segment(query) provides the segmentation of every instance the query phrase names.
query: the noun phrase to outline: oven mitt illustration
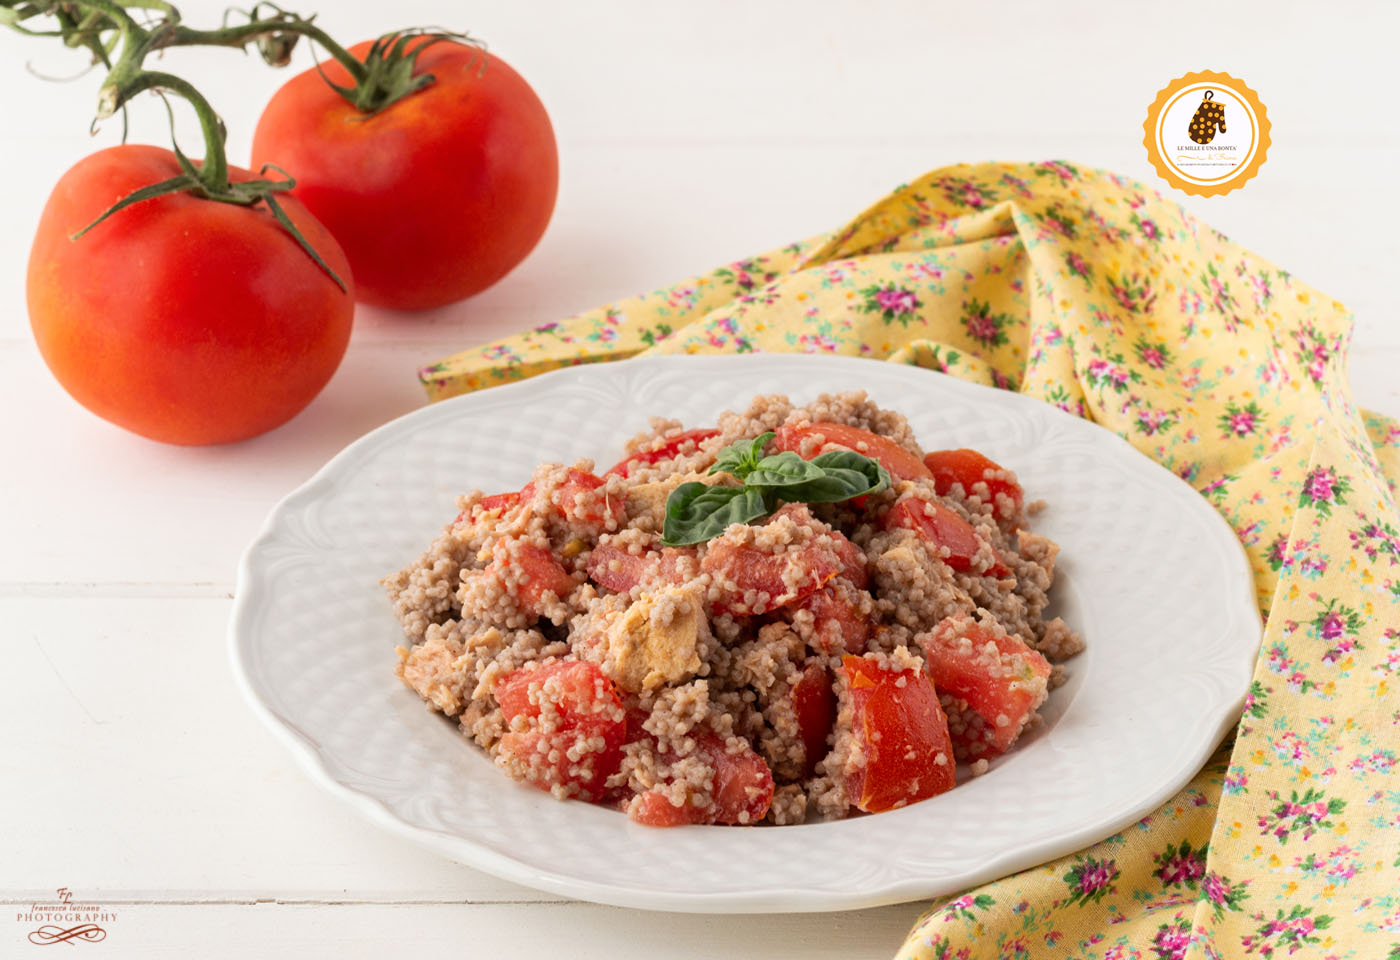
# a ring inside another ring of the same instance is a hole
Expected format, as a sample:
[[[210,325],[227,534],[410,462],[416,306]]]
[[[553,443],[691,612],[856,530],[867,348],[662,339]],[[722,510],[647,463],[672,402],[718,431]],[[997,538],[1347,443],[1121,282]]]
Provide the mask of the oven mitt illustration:
[[[1226,124],[1224,116],[1224,104],[1214,101],[1214,91],[1207,90],[1200,105],[1193,116],[1189,128],[1189,138],[1198,144],[1208,144],[1214,139],[1217,128],[1222,132],[1226,132]]]

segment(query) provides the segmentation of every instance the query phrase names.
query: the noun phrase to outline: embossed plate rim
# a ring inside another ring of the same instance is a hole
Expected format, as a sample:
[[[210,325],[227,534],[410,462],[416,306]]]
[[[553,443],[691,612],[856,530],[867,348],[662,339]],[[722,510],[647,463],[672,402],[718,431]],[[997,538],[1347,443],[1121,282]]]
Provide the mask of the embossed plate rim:
[[[228,649],[237,683],[251,706],[316,782],[378,826],[446,856],[506,879],[558,894],[622,906],[695,912],[797,912],[853,909],[949,893],[1064,855],[1120,830],[1160,806],[1197,771],[1239,716],[1257,652],[1260,626],[1248,561],[1232,530],[1197,492],[1115,435],[1036,400],[918,369],[858,358],[773,354],[741,356],[639,358],[605,365],[613,384],[651,374],[705,378],[705,371],[732,368],[760,380],[764,371],[790,371],[796,365],[824,389],[823,368],[845,382],[831,389],[848,389],[851,380],[904,381],[912,392],[990,406],[1022,405],[1019,412],[1112,453],[1121,467],[1154,483],[1210,530],[1234,599],[1221,633],[1232,641],[1229,675],[1217,677],[1210,709],[1197,719],[1178,763],[1108,814],[1066,824],[1065,831],[1001,850],[989,850],[973,865],[933,878],[896,852],[887,863],[866,866],[887,872],[875,882],[846,888],[801,877],[764,877],[742,859],[735,860],[731,883],[688,887],[683,876],[669,889],[623,879],[605,883],[562,868],[543,867],[548,851],[529,850],[530,838],[522,838],[529,855],[508,856],[472,836],[404,819],[374,787],[372,774],[357,774],[351,757],[332,755],[273,704],[277,698],[261,685],[255,665],[259,604],[275,586],[265,555],[293,521],[349,483],[366,460],[399,439],[473,415],[475,411],[518,404],[530,396],[600,375],[598,365],[574,367],[444,401],[406,414],[349,445],[274,508],[241,559]],[[935,809],[933,801],[876,817],[783,829],[783,833],[834,850],[860,842],[860,834],[889,835],[897,821],[916,826]],[[661,833],[616,820],[598,821],[596,808],[554,803],[560,811],[575,810],[578,831],[605,832],[612,839],[664,849],[669,841]],[[665,834],[706,834],[706,845],[732,843],[744,832],[722,827],[690,827]],[[524,790],[497,773],[500,790]],[[754,835],[761,842],[776,843],[768,828]],[[662,410],[638,410],[639,421]],[[466,741],[452,745],[474,750]]]

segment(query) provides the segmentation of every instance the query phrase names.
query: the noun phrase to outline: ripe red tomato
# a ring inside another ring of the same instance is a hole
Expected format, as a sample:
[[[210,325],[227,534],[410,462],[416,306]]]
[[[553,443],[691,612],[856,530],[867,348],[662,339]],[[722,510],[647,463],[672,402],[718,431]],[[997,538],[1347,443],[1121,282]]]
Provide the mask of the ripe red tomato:
[[[327,84],[352,85],[348,72],[334,60],[296,76],[279,89],[262,114],[253,139],[253,165],[276,164],[297,179],[295,193],[340,241],[355,272],[357,296],[362,302],[399,309],[423,309],[447,304],[480,292],[501,279],[534,248],[551,218],[557,190],[558,164],[554,133],[545,109],[531,87],[496,54],[446,40],[430,45],[417,59],[413,75],[432,73],[435,82],[373,114],[363,114]],[[350,47],[350,53],[362,60],[370,42]]]
[[[57,183],[42,214],[28,264],[27,293],[30,322],[42,356],[62,386],[83,406],[115,424],[154,440],[189,445],[224,443],[250,438],[280,425],[305,407],[329,380],[344,354],[351,328],[353,301],[274,219],[264,206],[244,207],[175,192],[123,208],[77,240],[69,238],[134,191],[182,173],[173,152],[152,146],[122,145],[94,153],[73,166]],[[298,201],[283,194],[278,200],[305,238],[342,280],[351,283],[350,266],[335,239]],[[229,168],[234,182],[255,179],[249,171]]]

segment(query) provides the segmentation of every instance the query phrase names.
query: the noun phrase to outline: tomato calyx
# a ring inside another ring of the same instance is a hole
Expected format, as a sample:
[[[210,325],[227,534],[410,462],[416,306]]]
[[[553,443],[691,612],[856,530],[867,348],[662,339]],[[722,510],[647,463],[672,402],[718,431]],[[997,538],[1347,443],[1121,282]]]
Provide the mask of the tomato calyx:
[[[453,42],[475,47],[484,52],[481,70],[485,68],[484,43],[468,34],[434,27],[413,27],[384,34],[373,41],[362,60],[313,23],[315,17],[302,17],[269,3],[257,3],[247,14],[249,22],[216,30],[195,31],[177,24],[167,37],[159,38],[157,45],[203,45],[242,46],[255,44],[262,59],[271,66],[286,66],[300,37],[320,47],[345,70],[353,82],[347,86],[333,82],[322,70],[322,79],[362,114],[373,115],[436,81],[431,73],[414,74],[418,58],[427,48],[442,42]]]
[[[74,242],[108,218],[131,205],[172,193],[187,192],[206,200],[248,207],[262,203],[276,221],[297,243],[306,254],[335,282],[342,292],[348,292],[347,285],[325,261],[290,219],[276,198],[276,194],[291,191],[297,181],[284,171],[272,165],[266,165],[259,170],[259,179],[240,182],[226,181],[222,187],[211,187],[200,175],[199,169],[176,146],[173,151],[183,171],[180,175],[139,189],[124,197],[71,237]],[[282,173],[285,179],[275,180],[262,176],[270,169]]]
[[[339,85],[322,74],[326,83],[363,114],[372,115],[432,84],[436,78],[432,73],[415,74],[417,59],[429,47],[442,42],[454,42],[476,47],[484,52],[481,69],[485,70],[484,45],[468,34],[429,28],[411,28],[379,36],[373,41],[360,64],[361,71],[352,71],[353,86]]]

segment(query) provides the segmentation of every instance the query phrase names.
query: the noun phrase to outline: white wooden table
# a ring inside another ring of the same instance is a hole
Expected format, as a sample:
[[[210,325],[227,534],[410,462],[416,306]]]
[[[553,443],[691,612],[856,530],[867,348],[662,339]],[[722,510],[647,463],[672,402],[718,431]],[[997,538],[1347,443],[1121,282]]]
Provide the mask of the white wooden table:
[[[657,4],[646,0],[459,5],[437,0],[321,2],[323,24],[347,42],[417,22],[469,26],[534,84],[553,116],[563,160],[560,199],[550,231],[530,260],[493,290],[463,305],[412,317],[361,309],[346,361],[323,395],[289,426],[229,448],[181,449],[153,444],[98,421],[69,399],[44,368],[27,329],[22,276],[33,227],[51,183],[84,153],[116,141],[117,124],[87,137],[97,77],[52,85],[25,74],[24,60],[45,74],[72,74],[76,55],[38,41],[0,35],[0,118],[0,401],[9,453],[0,472],[0,732],[0,958],[32,954],[19,913],[63,887],[117,915],[106,941],[77,950],[110,957],[385,957],[413,950],[425,957],[887,956],[919,908],[916,904],[838,915],[717,917],[652,914],[562,901],[445,861],[372,829],[311,784],[239,700],[226,659],[225,634],[237,557],[273,503],[359,434],[423,403],[414,369],[452,351],[838,225],[891,187],[937,165],[961,160],[1066,158],[1155,180],[1140,145],[1144,112],[1158,89],[1188,69],[1217,69],[1245,78],[1263,97],[1273,123],[1273,147],[1260,176],[1238,194],[1185,204],[1216,227],[1350,305],[1358,319],[1351,371],[1362,404],[1400,414],[1400,336],[1390,298],[1400,252],[1392,43],[1400,17],[1380,4],[1287,5],[1259,2],[1212,8],[1207,24],[1181,8],[1104,4],[754,3]],[[232,52],[178,53],[164,64],[197,80],[228,119],[233,158],[245,161],[253,121],[283,75]],[[139,103],[133,139],[165,143],[163,110]],[[222,3],[187,0],[187,19],[216,20]],[[187,123],[181,133],[191,153],[199,142]]]

